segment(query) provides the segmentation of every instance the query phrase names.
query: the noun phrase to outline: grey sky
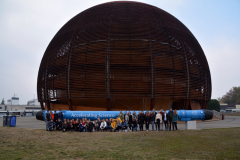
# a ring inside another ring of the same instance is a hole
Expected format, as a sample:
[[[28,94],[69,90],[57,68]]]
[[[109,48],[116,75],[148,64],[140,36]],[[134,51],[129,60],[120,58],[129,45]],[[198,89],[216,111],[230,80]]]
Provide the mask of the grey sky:
[[[0,55],[0,99],[4,98],[6,100],[13,96],[14,92],[20,99],[20,104],[26,104],[28,100],[32,99],[34,94],[37,98],[36,87],[38,70],[44,52],[52,38],[63,25],[74,16],[79,13],[88,8],[109,1],[99,0],[90,0],[86,1],[78,0],[50,0],[33,1],[27,0],[0,0]],[[240,86],[240,75],[239,71],[240,67],[240,48],[240,22],[239,18],[240,12],[240,0],[234,0],[229,1],[225,0],[213,0],[209,1],[195,0],[143,0],[142,2],[156,6],[168,12],[177,18],[186,25],[195,36],[204,50],[206,56],[209,64],[212,78],[212,98],[222,97],[232,86]]]

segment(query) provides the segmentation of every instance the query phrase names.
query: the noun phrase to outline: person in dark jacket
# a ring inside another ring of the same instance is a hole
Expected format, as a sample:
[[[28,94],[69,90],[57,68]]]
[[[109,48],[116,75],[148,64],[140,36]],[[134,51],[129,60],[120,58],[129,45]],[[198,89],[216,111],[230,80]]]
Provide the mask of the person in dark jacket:
[[[51,120],[49,111],[47,111],[46,115],[45,119],[46,117],[45,122],[46,120],[46,129],[48,132],[49,128],[50,118]]]
[[[112,133],[112,129],[113,129],[111,125],[111,121],[110,123],[107,117],[106,120],[107,127],[106,125],[105,129],[107,131],[111,131]]]
[[[93,130],[93,125],[91,121],[90,122],[90,118],[87,122],[87,130],[88,132],[92,132]]]
[[[143,126],[145,118],[145,116],[143,112],[141,112],[139,118],[140,116],[140,121],[139,128],[140,126],[140,131],[143,131]]]
[[[62,127],[62,132],[66,132],[67,130],[67,123],[68,122],[64,121]]]
[[[55,127],[55,121],[54,123],[53,119],[51,119],[49,125],[49,131],[54,131]]]
[[[173,113],[172,107],[168,113],[169,119],[169,131],[171,131],[171,127],[174,111]]]
[[[75,122],[75,131],[78,131],[79,129],[79,119],[77,118]]]
[[[137,126],[137,120],[136,122],[135,118],[133,118],[132,125],[132,131],[136,130],[136,132],[138,127]]]
[[[70,123],[69,119],[67,119],[67,131],[71,130]]]
[[[62,122],[63,120],[63,114],[60,108],[58,115],[58,119],[59,117]]]
[[[165,110],[162,118],[162,119],[165,125],[165,131],[168,131],[168,124],[169,116],[166,112]]]
[[[62,126],[63,124],[61,120],[59,118],[56,124],[56,130],[60,131],[61,129],[62,131]]]
[[[129,130],[131,130],[132,122],[132,115],[130,111],[128,112],[129,120],[128,124],[129,126]]]
[[[58,121],[58,112],[57,114],[55,109],[54,114],[54,122],[57,123]],[[62,120],[61,119],[61,121],[62,121]]]
[[[146,131],[150,130],[149,129],[150,117],[150,116],[149,112],[147,110],[145,117]]]

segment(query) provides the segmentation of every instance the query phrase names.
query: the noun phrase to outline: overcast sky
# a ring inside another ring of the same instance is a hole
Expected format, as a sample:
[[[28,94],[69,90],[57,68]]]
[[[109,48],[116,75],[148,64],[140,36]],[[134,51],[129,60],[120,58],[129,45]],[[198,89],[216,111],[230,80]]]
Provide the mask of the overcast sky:
[[[39,66],[43,55],[50,41],[60,28],[70,19],[77,14],[91,7],[109,1],[99,0],[10,0],[0,0],[0,78],[0,101],[3,97],[6,100],[11,98],[15,93],[20,99],[20,104],[25,104],[35,96],[37,99],[37,78]],[[212,82],[212,98],[214,99],[223,96],[232,86],[240,86],[240,0],[143,0],[142,2],[153,5],[166,11],[179,19],[182,23],[186,25],[195,36],[204,50],[206,56],[210,67]]]

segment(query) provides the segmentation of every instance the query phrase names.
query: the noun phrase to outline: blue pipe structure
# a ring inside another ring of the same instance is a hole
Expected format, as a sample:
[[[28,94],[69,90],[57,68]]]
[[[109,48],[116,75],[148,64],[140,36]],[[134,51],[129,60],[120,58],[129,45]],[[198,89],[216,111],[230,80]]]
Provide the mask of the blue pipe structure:
[[[120,112],[118,111],[74,111],[62,110],[63,115],[63,119],[72,119],[76,120],[77,118],[79,119],[86,118],[91,120],[92,121],[98,118],[99,117],[100,119],[104,119],[108,118],[109,119],[111,118],[116,119],[116,118]],[[179,116],[179,120],[182,121],[201,120],[203,121],[206,120],[212,119],[213,115],[212,111],[208,110],[204,110],[200,109],[202,110],[177,110],[177,112]],[[45,120],[45,115],[47,111],[46,110],[44,111],[39,111],[36,116],[37,119],[40,120]],[[137,115],[139,112],[139,111],[135,111]],[[123,114],[125,114],[125,111],[123,111]],[[167,110],[166,112],[168,113],[169,111]],[[133,113],[133,111],[129,111],[132,113]],[[144,113],[146,112],[145,110]],[[127,112],[129,112],[128,110]],[[58,111],[57,112],[58,114]]]

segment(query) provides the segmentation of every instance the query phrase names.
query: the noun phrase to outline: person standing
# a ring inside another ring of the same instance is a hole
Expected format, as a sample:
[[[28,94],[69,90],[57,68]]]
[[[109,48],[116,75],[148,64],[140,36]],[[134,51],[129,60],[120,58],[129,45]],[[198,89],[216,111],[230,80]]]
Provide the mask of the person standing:
[[[163,112],[162,108],[160,112],[160,113],[162,116],[163,117],[164,112]],[[163,132],[163,121],[161,123],[162,125],[162,129],[161,129]],[[163,118],[162,117],[162,119],[163,119]]]
[[[163,121],[165,125],[165,131],[169,130],[168,129],[168,123],[169,117],[167,113],[166,112],[165,110],[163,116]]]
[[[156,120],[158,129],[156,128],[157,131],[160,131],[160,124],[162,120],[162,116],[159,111],[156,116]]]
[[[174,130],[174,125],[175,127],[177,132],[177,122],[179,118],[178,113],[177,115],[177,111],[175,108],[173,115],[172,121],[173,125],[173,132]]]
[[[132,124],[131,126],[132,122],[132,115],[130,111],[128,112],[129,122],[128,120],[129,129],[131,132],[131,128]]]
[[[53,111],[50,111],[50,117],[54,122],[54,115]]]
[[[149,129],[150,117],[150,116],[148,111],[147,110],[145,117],[146,131],[150,130]]]
[[[140,119],[139,123],[140,122],[139,124],[140,130],[141,131],[143,131],[143,126],[145,118],[144,114],[145,113],[141,112],[139,117]]]
[[[155,108],[153,108],[154,122],[156,120],[156,116],[157,112],[156,113]],[[155,123],[156,131],[157,129],[157,123]]]
[[[54,122],[57,123],[58,121],[58,114],[56,113],[56,109],[54,112]],[[61,119],[61,121],[62,121],[62,120]]]
[[[58,115],[58,119],[59,117],[62,122],[63,120],[63,112],[62,114],[61,110],[60,108]]]
[[[169,131],[171,131],[171,127],[173,115],[172,107],[168,113],[169,117]]]
[[[127,113],[127,110],[124,115],[124,119],[127,124],[129,121],[129,117]]]
[[[124,116],[121,110],[120,109],[120,114],[119,112],[118,116],[121,120],[121,122],[124,118]]]
[[[153,111],[151,111],[150,115],[150,119],[152,126],[152,131],[154,131],[155,118],[155,114],[154,116]]]

